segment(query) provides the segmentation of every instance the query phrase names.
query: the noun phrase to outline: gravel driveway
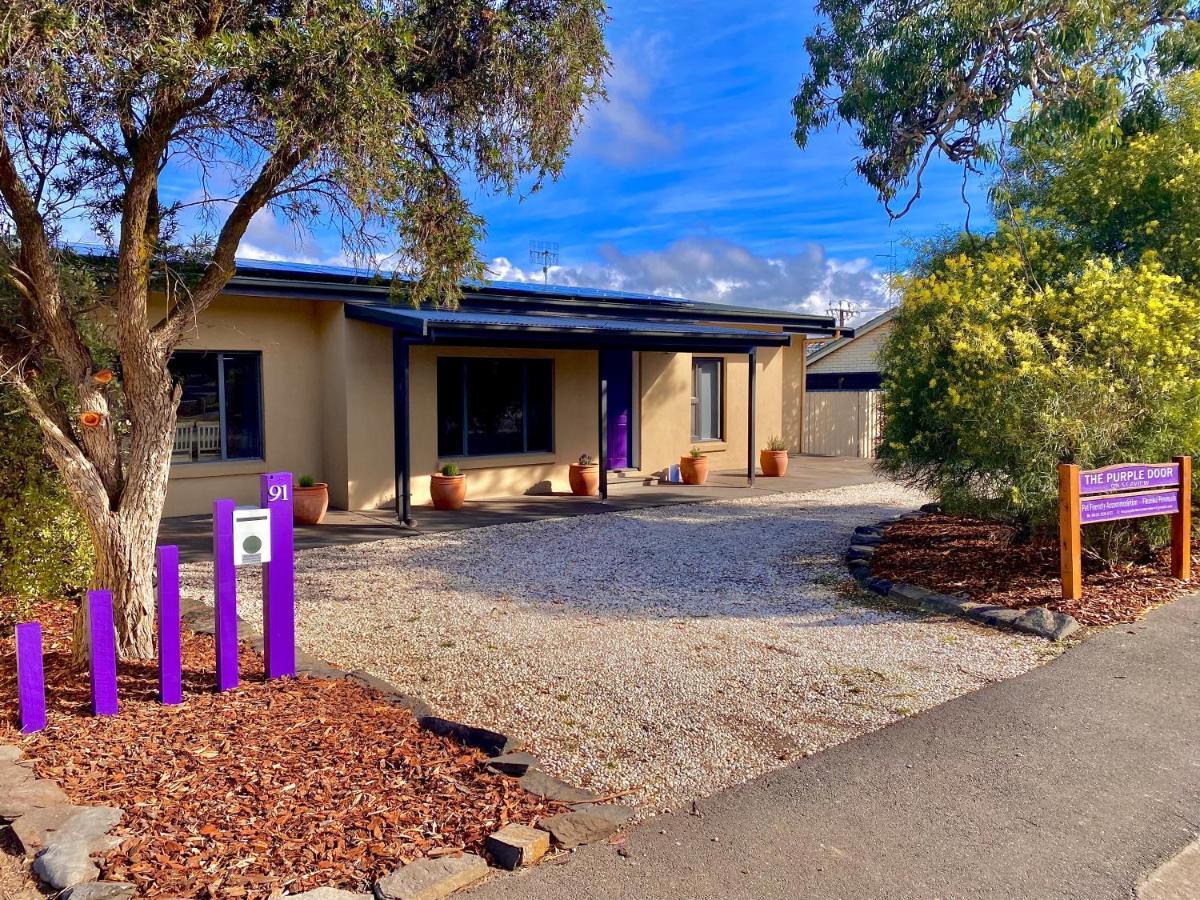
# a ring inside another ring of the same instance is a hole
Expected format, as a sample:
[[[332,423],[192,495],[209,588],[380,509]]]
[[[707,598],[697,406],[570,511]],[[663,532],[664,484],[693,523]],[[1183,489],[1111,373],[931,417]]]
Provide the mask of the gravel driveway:
[[[541,521],[307,551],[297,555],[298,640],[306,650],[348,669],[364,668],[425,699],[450,717],[507,732],[527,742],[554,774],[602,793],[630,791],[627,801],[660,810],[721,789],[985,685],[1029,670],[1054,652],[1043,640],[858,605],[840,560],[854,527],[915,506],[920,496],[886,482],[830,490]],[[260,622],[257,572],[239,571],[242,616]],[[211,565],[185,566],[184,593],[210,600]]]

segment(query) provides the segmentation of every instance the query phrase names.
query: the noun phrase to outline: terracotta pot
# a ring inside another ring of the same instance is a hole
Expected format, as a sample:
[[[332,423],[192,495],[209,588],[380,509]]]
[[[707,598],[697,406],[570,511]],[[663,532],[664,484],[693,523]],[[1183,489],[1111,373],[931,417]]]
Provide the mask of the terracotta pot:
[[[789,458],[787,451],[761,450],[760,455],[760,466],[763,476],[770,477],[781,477],[785,475],[788,466]]]
[[[306,525],[315,525],[321,523],[327,511],[329,500],[327,483],[317,483],[310,487],[295,486],[293,494],[293,519],[295,524]]]
[[[680,457],[680,472],[683,483],[691,485],[703,485],[707,478],[709,466],[709,459],[705,456],[694,457],[690,455]]]
[[[599,464],[586,465],[576,464],[571,464],[569,468],[569,482],[572,493],[579,496],[597,496],[599,492]]]
[[[466,490],[465,475],[461,474],[450,476],[439,474],[433,474],[431,480],[430,490],[433,504],[435,508],[445,510],[457,510],[463,506],[466,498]]]

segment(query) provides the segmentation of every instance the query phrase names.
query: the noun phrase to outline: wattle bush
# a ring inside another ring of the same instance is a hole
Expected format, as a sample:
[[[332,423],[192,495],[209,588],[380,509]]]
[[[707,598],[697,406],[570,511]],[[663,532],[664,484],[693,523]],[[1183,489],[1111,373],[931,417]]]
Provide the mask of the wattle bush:
[[[1057,463],[1074,462],[1088,469],[1128,461],[1159,461],[1200,451],[1200,295],[1179,278],[1165,273],[1151,251],[1130,266],[1103,257],[1078,263],[1045,233],[1003,226],[995,237],[965,242],[928,257],[920,270],[902,284],[903,300],[882,356],[886,424],[878,462],[885,471],[933,491],[949,509],[1015,519],[1034,527],[1056,522]]]

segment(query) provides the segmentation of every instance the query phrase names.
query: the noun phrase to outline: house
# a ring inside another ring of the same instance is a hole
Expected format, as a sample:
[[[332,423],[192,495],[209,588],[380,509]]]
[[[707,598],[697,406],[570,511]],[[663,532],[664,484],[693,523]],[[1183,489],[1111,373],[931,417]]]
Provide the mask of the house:
[[[577,287],[489,282],[468,285],[457,309],[396,306],[386,285],[354,269],[246,260],[174,356],[171,365],[182,390],[165,515],[205,514],[217,496],[255,503],[260,473],[278,469],[311,475],[329,484],[331,505],[348,510],[395,506],[401,519],[409,520],[412,506],[428,503],[430,474],[449,461],[467,473],[472,500],[568,490],[568,465],[584,453],[603,459],[602,492],[609,471],[662,472],[694,446],[712,458],[713,468],[747,470],[770,435],[782,435],[795,451],[801,449],[806,337],[833,334],[832,318]]]
[[[878,354],[892,328],[896,308],[892,307],[855,328],[853,334],[828,341],[808,354],[802,447],[804,452],[817,455],[873,458],[881,431],[881,381]]]

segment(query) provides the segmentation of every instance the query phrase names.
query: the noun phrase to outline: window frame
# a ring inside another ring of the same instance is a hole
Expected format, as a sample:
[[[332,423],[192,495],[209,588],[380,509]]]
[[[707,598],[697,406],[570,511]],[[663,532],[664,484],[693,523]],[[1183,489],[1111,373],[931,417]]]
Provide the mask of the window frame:
[[[690,430],[692,443],[712,443],[725,441],[725,401],[726,397],[725,382],[726,371],[725,358],[718,356],[692,356],[691,402],[690,406],[691,414]],[[699,364],[710,363],[717,365],[716,382],[717,387],[716,406],[713,417],[716,432],[715,436],[701,436],[696,433],[697,409],[700,403],[697,387],[697,377]]]
[[[201,460],[194,455],[186,459],[177,459],[172,452],[171,466],[233,463],[264,462],[266,458],[265,407],[263,365],[263,352],[259,350],[223,350],[204,348],[185,348],[173,351],[171,359],[182,354],[195,357],[215,356],[217,364],[218,417],[220,438],[220,457]],[[229,457],[226,394],[225,363],[227,356],[249,357],[255,360],[257,372],[258,411],[257,424],[259,455]]]
[[[458,452],[444,453],[441,445],[440,418],[437,431],[437,454],[439,460],[470,460],[519,456],[530,456],[554,454],[556,445],[556,396],[555,359],[546,357],[439,356],[436,361],[437,391],[442,391],[441,366],[445,363],[456,363],[460,368],[461,391],[458,406],[461,416],[462,446]],[[521,394],[522,444],[523,449],[483,453],[471,453],[469,445],[470,387],[468,368],[473,364],[496,363],[520,363],[522,372]],[[545,365],[548,374],[549,392],[547,413],[549,421],[549,442],[546,448],[529,449],[530,368],[532,364]],[[440,408],[440,397],[435,396],[435,408]]]

